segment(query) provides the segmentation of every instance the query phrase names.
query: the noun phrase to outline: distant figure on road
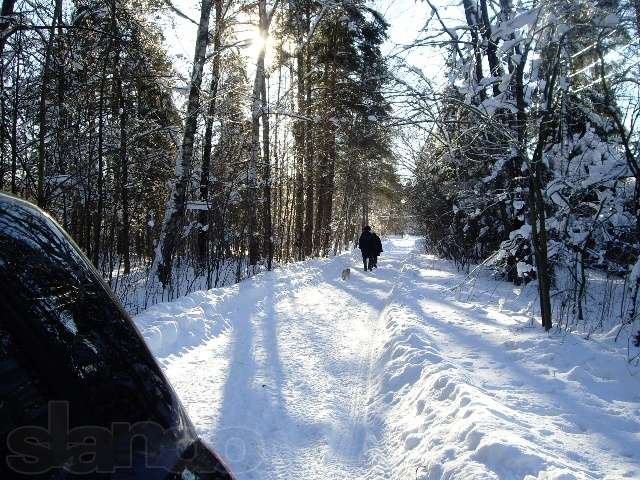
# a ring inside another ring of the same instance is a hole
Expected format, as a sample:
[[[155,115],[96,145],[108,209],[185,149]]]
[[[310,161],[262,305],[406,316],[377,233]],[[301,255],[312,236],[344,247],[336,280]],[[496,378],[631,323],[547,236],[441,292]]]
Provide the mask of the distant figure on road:
[[[377,264],[378,256],[383,252],[382,243],[380,238],[375,232],[371,232],[373,239],[373,248],[370,263],[373,267],[377,269]]]
[[[370,272],[373,268],[374,260],[374,252],[376,251],[375,240],[374,236],[371,231],[371,227],[367,225],[363,229],[358,241],[358,247],[360,248],[363,260],[364,268],[365,271],[369,270]]]

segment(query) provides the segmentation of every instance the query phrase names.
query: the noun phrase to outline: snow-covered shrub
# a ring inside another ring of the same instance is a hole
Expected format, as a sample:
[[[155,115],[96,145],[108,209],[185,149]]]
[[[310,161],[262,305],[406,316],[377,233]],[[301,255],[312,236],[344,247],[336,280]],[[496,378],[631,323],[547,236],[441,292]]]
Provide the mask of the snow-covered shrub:
[[[472,262],[485,262],[499,275],[517,284],[537,279],[546,329],[551,328],[550,303],[555,302],[556,325],[595,324],[585,306],[591,279],[612,283],[627,277],[633,285],[632,267],[640,255],[638,137],[621,104],[629,101],[627,84],[635,85],[627,73],[638,70],[631,64],[617,76],[617,60],[627,61],[622,51],[629,46],[628,30],[618,27],[620,22],[610,3],[579,1],[569,3],[549,0],[529,10],[517,9],[509,2],[491,6],[481,1],[490,14],[482,14],[465,1],[466,26],[456,29],[443,28],[442,41],[450,46],[446,86],[439,95],[438,114],[430,119],[438,126],[429,131],[417,168],[413,207],[420,221],[430,250],[465,266]],[[622,301],[627,311],[634,309],[637,293],[627,292]]]

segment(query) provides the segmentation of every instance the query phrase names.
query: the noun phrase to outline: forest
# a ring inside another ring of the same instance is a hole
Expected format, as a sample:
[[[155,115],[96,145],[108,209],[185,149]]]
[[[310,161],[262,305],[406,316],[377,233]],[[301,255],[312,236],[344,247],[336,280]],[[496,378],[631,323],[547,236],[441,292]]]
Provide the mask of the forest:
[[[640,116],[639,0],[463,0],[455,6],[433,0],[417,2],[427,7],[420,34],[410,43],[387,48],[390,25],[374,3],[361,0],[201,0],[195,16],[177,0],[3,0],[0,27],[0,190],[28,199],[49,213],[69,232],[131,313],[199,289],[226,285],[290,262],[333,255],[353,247],[362,226],[370,224],[382,234],[419,234],[428,253],[450,260],[471,276],[481,268],[517,286],[535,282],[538,293],[537,311],[545,328],[598,330],[614,318],[621,329],[637,324],[640,283],[640,169],[638,123]],[[164,31],[167,17],[185,21],[196,34],[187,73],[176,68]],[[422,56],[437,56],[440,67],[426,72],[411,61]]]
[[[161,29],[153,20],[164,15],[186,15],[176,6],[162,1],[58,1],[48,2],[3,1],[2,66],[0,188],[30,200],[52,214],[75,240],[126,303],[146,305],[185,294],[198,286],[209,288],[232,282],[279,263],[327,255],[351,243],[362,221],[385,212],[399,211],[402,188],[389,147],[391,132],[384,124],[391,111],[382,91],[389,74],[379,47],[385,38],[386,23],[376,11],[361,4],[326,5],[316,2],[283,2],[203,1],[199,18],[191,19],[197,32],[190,78],[181,78],[169,60]],[[237,36],[248,23],[255,32],[254,39]],[[400,221],[397,213],[379,221]],[[255,50],[255,58],[247,58],[246,49]]]

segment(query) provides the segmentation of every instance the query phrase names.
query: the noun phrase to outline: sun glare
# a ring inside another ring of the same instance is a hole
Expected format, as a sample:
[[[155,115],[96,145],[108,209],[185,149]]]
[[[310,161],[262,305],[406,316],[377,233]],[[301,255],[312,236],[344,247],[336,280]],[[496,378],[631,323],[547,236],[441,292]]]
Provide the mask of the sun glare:
[[[253,28],[250,32],[248,42],[247,49],[246,47],[247,56],[252,59],[257,59],[258,56],[263,49],[265,50],[265,62],[268,66],[271,62],[275,54],[273,38],[270,36],[262,36],[258,28]]]

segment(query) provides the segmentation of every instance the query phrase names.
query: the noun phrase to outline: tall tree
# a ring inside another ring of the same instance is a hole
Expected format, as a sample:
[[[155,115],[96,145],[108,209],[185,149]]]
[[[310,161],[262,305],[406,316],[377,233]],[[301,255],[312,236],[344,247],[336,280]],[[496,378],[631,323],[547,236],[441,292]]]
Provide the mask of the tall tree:
[[[251,123],[251,154],[247,173],[248,177],[249,201],[248,211],[249,265],[253,266],[257,265],[260,255],[260,240],[258,228],[258,170],[262,160],[260,136],[260,121],[264,116],[263,111],[262,94],[265,89],[265,57],[270,25],[277,8],[279,1],[275,1],[270,12],[267,11],[266,0],[258,0],[259,29],[260,45],[256,62],[256,70],[252,92]]]
[[[197,126],[197,121],[200,105],[200,94],[209,35],[209,23],[213,0],[203,0],[201,10],[196,41],[193,66],[187,106],[185,125],[179,154],[176,162],[175,179],[167,206],[160,236],[156,250],[153,266],[151,270],[153,277],[156,272],[163,286],[167,287],[171,278],[173,256],[175,252],[181,234],[180,229],[181,222],[184,218],[186,210],[186,194],[194,147],[194,138]]]

